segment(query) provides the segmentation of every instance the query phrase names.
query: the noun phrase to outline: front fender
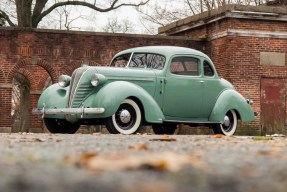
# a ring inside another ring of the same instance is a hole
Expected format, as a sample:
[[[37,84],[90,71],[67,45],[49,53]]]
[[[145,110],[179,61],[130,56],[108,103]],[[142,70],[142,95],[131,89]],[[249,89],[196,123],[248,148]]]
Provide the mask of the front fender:
[[[146,121],[150,123],[162,123],[164,116],[160,108],[154,99],[149,93],[139,86],[129,82],[123,81],[115,81],[117,82],[112,82],[108,84],[103,87],[98,91],[88,97],[82,104],[86,107],[103,107],[106,111],[102,114],[96,116],[100,118],[103,117],[109,117],[113,115],[119,107],[122,102],[127,98],[135,98],[139,100],[142,104]]]
[[[236,91],[231,89],[229,89],[223,91],[218,98],[209,118],[210,121],[215,122],[219,122],[223,123],[224,117],[225,115],[228,111],[233,109],[238,112],[239,115],[242,122],[246,122],[255,120],[254,112],[251,107],[243,96]]]
[[[50,86],[46,89],[43,92],[40,97],[38,101],[37,107],[39,108],[43,108],[45,104],[46,109],[47,108],[66,108],[68,99],[69,89],[68,87],[64,88],[60,87],[57,83]],[[58,114],[60,115],[48,115],[44,117],[61,118],[66,118],[64,117],[66,116]]]

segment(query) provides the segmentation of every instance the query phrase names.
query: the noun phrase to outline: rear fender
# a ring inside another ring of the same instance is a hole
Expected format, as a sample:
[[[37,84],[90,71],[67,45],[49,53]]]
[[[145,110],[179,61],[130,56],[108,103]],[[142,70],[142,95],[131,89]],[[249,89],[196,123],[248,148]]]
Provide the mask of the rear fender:
[[[241,120],[243,122],[253,121],[255,119],[254,112],[251,107],[243,96],[236,91],[231,89],[229,89],[223,91],[218,98],[209,118],[209,121],[223,123],[224,117],[226,113],[230,110],[234,110],[238,113]]]

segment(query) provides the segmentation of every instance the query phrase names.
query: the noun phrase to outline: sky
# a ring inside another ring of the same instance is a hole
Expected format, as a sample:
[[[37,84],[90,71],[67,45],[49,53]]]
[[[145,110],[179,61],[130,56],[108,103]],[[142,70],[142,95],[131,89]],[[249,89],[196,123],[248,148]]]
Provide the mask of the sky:
[[[67,6],[66,8],[60,7],[53,11],[45,17],[43,19],[39,24],[38,28],[58,29],[67,30],[64,26],[65,15],[64,12],[68,10],[69,14],[68,13],[69,20],[73,20],[69,26],[70,30],[96,31],[101,32],[106,24],[107,24],[109,19],[117,18],[120,23],[123,20],[128,20],[133,23],[134,27],[132,33],[145,33],[146,31],[144,27],[141,23],[142,20],[140,16],[140,13],[136,11],[134,7],[123,6],[118,9],[105,13],[95,11],[89,8],[81,6]],[[150,0],[149,3],[151,6],[157,4],[164,8],[182,10],[184,5],[184,0]],[[5,0],[0,2],[0,9],[10,14],[8,14],[15,24],[17,23],[16,19],[15,3],[9,0]],[[85,1],[101,3],[103,5],[114,0],[85,0]],[[137,3],[144,0],[118,0],[121,2],[130,2]],[[50,0],[46,5],[46,9],[54,4],[55,0]],[[140,9],[146,9],[146,11],[152,11],[152,7],[144,5]],[[58,2],[67,0],[56,0]],[[109,6],[102,6],[106,8]],[[149,26],[153,24],[149,24]]]
[[[94,13],[96,18],[95,24],[94,27],[98,29],[102,28],[103,27],[107,24],[109,18],[114,18],[114,17],[118,18],[118,21],[121,21],[127,19],[134,23],[137,26],[134,28],[138,30],[136,32],[140,33],[143,28],[139,21],[139,13],[132,7],[120,7],[122,8],[105,13]],[[93,14],[92,12],[94,11],[90,10],[91,14]],[[88,26],[89,26],[88,22],[87,25]]]
[[[134,7],[131,7],[123,6],[118,9],[114,10],[105,13],[99,12],[97,12],[88,8],[82,7],[77,7],[75,12],[73,9],[71,16],[69,17],[72,19],[77,18],[79,14],[83,15],[87,15],[85,19],[77,19],[72,22],[72,26],[73,26],[72,30],[97,31],[102,31],[102,28],[107,24],[108,20],[113,18],[117,18],[119,22],[126,19],[133,23],[134,27],[132,33],[146,33],[146,31],[143,25],[141,24],[140,19],[140,13],[136,11]],[[173,8],[177,7],[180,9],[183,4],[183,0],[150,0],[150,4],[152,5],[156,3],[168,8]],[[143,8],[147,7],[145,5],[141,7]],[[59,26],[55,26],[54,28],[59,28]],[[57,25],[56,21],[54,25]],[[47,25],[51,27],[53,25]],[[122,1],[127,2],[127,0]]]

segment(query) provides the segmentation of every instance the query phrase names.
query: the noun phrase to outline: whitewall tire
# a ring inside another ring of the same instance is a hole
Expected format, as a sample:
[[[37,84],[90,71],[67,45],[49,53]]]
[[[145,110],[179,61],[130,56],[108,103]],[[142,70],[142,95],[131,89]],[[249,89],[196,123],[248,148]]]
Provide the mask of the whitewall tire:
[[[133,134],[140,128],[142,121],[142,116],[140,108],[136,102],[130,99],[125,99],[121,104],[115,114],[112,115],[112,117],[108,118],[106,125],[110,133]]]
[[[233,110],[231,110],[227,112],[224,118],[224,119],[223,123],[218,125],[213,128],[215,134],[220,134],[228,136],[234,135],[236,131],[237,127],[237,121],[238,119],[235,111]]]

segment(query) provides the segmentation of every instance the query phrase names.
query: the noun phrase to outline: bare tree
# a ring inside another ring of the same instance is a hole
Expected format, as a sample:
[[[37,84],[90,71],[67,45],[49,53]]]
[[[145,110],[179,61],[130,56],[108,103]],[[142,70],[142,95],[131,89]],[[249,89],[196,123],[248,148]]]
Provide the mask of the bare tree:
[[[158,3],[154,4],[148,3],[147,6],[139,8],[138,11],[141,16],[141,22],[143,26],[148,32],[152,34],[157,33],[152,29],[157,29],[158,27],[163,26],[183,18],[214,9],[222,6],[226,4],[256,5],[266,4],[267,2],[274,1],[287,1],[287,0],[170,0],[160,4]]]
[[[5,19],[2,17],[0,17],[0,27],[5,25]]]
[[[68,6],[81,6],[89,8],[97,12],[108,12],[119,8],[125,6],[129,6],[136,7],[144,5],[151,0],[138,0],[137,3],[131,3],[135,1],[127,0],[111,0],[104,4],[96,0],[84,0],[80,1],[72,0],[64,0],[58,1],[58,0],[51,4],[51,2],[47,0],[6,0],[3,2],[4,6],[0,6],[0,13],[5,20],[10,26],[29,27],[37,28],[42,19],[59,7]],[[6,6],[10,8],[15,8],[14,12],[16,13],[16,17],[17,25],[13,20],[13,15],[10,9],[7,12]]]
[[[55,16],[56,18],[51,21],[59,21],[56,24],[57,27],[55,28],[60,29],[70,30],[75,29],[81,29],[78,27],[73,27],[71,23],[79,19],[83,19],[84,17],[84,16],[80,14],[75,16],[72,14],[72,10],[71,7],[66,6],[62,6],[62,7],[55,9],[56,14]]]
[[[105,32],[118,33],[125,33],[132,32],[134,31],[133,27],[134,25],[130,20],[126,19],[119,21],[117,17],[113,17],[108,19],[108,23],[101,29]]]

